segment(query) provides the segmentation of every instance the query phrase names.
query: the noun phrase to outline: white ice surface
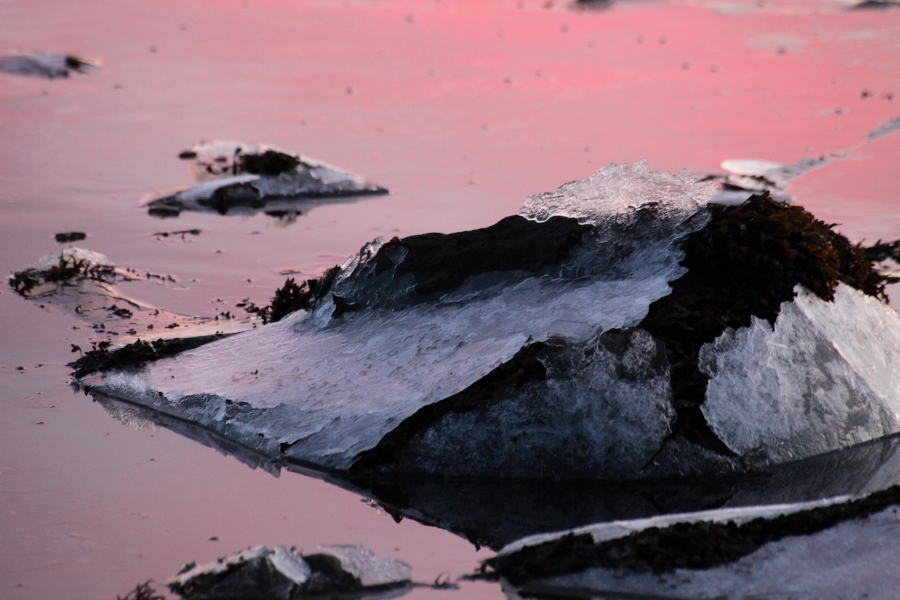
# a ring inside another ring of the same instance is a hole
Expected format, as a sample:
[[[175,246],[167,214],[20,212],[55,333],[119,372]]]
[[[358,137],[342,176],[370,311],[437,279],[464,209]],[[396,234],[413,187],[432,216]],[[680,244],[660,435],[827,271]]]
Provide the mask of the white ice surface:
[[[368,549],[359,545],[321,545],[320,549],[337,557],[341,563],[343,569],[357,577],[364,586],[380,586],[411,581],[412,567],[401,561],[389,558],[378,558]]]
[[[773,330],[767,322],[754,318],[751,327],[726,332],[700,351],[700,369],[711,376],[702,410],[713,431],[732,451],[760,462],[779,462],[805,458],[900,431],[900,316],[889,306],[841,283],[836,290],[834,302],[826,302],[800,287],[795,301],[783,304]]]
[[[530,196],[519,214],[537,221],[545,221],[551,217],[559,215],[577,218],[583,223],[597,224],[606,220],[625,217],[641,206],[657,204],[659,209],[665,212],[694,213],[698,207],[706,204],[719,187],[712,181],[700,182],[686,172],[676,174],[662,171],[650,171],[645,161],[639,161],[630,166],[618,164],[607,165],[588,178],[563,185],[557,191]]]
[[[729,565],[703,570],[680,569],[668,574],[636,573],[593,568],[577,574],[544,579],[537,583],[558,588],[614,592],[618,594],[643,594],[656,598],[679,599],[760,600],[896,600],[900,586],[900,571],[897,567],[900,554],[900,514],[895,507],[866,518],[848,521],[812,535],[791,537],[767,544],[755,552]]]
[[[90,250],[74,247],[70,247],[57,252],[50,253],[42,257],[33,263],[27,266],[24,270],[33,270],[38,272],[47,271],[53,267],[58,266],[61,260],[77,262],[81,262],[88,266],[115,267],[114,263],[104,255]]]

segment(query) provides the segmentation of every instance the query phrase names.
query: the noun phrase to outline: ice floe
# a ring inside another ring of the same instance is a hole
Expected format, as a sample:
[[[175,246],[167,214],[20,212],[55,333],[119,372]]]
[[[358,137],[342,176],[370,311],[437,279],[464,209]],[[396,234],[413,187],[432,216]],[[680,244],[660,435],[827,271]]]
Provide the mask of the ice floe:
[[[791,462],[898,432],[897,390],[892,375],[900,329],[899,317],[879,299],[881,281],[859,249],[802,210],[759,197],[737,208],[707,205],[718,185],[682,174],[653,172],[640,164],[607,166],[590,178],[529,199],[521,213],[484,229],[454,234],[430,234],[370,243],[327,278],[299,291],[302,303],[282,321],[161,360],[142,369],[115,369],[84,379],[91,390],[191,422],[270,458],[333,472],[378,475],[601,478],[612,479],[738,471],[757,464]],[[768,393],[773,404],[791,405],[797,424],[755,408]],[[795,353],[774,370],[766,357],[786,345]],[[867,326],[891,332],[881,341],[865,334]],[[786,384],[791,374],[802,376],[803,386]]]
[[[506,596],[516,599],[540,594],[549,597],[629,597],[749,600],[753,598],[830,599],[893,599],[899,579],[893,565],[900,550],[899,490],[895,486],[861,499],[832,498],[824,501],[777,506],[724,509],[611,523],[524,539],[503,549],[496,558],[487,561],[505,581]]]

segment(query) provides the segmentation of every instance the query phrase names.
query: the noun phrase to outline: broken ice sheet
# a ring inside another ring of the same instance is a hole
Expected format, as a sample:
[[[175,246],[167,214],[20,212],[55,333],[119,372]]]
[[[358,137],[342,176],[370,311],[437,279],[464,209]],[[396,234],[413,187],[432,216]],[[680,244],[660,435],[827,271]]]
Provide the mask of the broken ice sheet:
[[[213,335],[218,332],[231,333],[251,328],[254,324],[248,319],[217,319],[185,316],[152,306],[123,294],[115,286],[119,283],[150,282],[167,286],[180,287],[171,276],[120,268],[104,255],[86,249],[71,247],[47,255],[12,275],[9,280],[10,286],[23,297],[45,309],[64,313],[94,329],[96,339],[124,342],[142,338],[164,338]]]
[[[892,566],[900,550],[900,488],[893,487],[859,499],[834,498],[814,503],[718,510],[604,524],[522,540],[506,548],[487,563],[516,590],[512,596],[537,594],[586,597],[632,595],[672,598],[719,598],[723,599],[784,598],[803,600],[894,599],[900,577]]]
[[[20,55],[0,56],[0,72],[52,79],[69,77],[70,72],[89,73],[100,67],[99,61],[71,55],[63,55],[34,53]]]
[[[171,590],[190,600],[218,600],[240,598],[244,600],[293,600],[304,597],[318,597],[326,593],[330,597],[344,594],[356,597],[388,599],[402,596],[408,591],[411,580],[411,567],[403,562],[389,558],[379,559],[369,550],[360,545],[321,546],[322,554],[303,555],[293,549],[277,546],[271,550],[263,546],[252,548],[205,565],[190,563],[166,582]]]
[[[801,288],[794,302],[784,305],[773,328],[757,318],[749,328],[728,332],[700,351],[701,370],[711,376],[702,410],[713,430],[726,445],[744,458],[758,462],[781,462],[815,455],[900,431],[900,316],[888,306],[843,284],[836,289],[834,301],[827,303]]]
[[[146,203],[150,215],[162,218],[175,217],[183,211],[194,211],[216,213],[223,215],[251,215],[263,211],[286,223],[312,208],[326,203],[351,202],[362,196],[386,194],[387,190],[346,171],[308,157],[293,154],[265,145],[255,145],[223,141],[216,141],[208,143],[198,143],[179,155],[182,160],[190,161],[198,185],[173,193],[166,193]]]

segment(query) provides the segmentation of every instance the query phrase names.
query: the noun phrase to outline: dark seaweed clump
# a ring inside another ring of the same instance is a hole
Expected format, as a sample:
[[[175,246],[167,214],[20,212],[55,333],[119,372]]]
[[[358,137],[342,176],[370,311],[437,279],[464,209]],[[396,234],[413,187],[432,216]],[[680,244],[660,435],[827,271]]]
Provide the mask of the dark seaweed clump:
[[[56,283],[65,284],[77,280],[111,281],[115,276],[115,268],[110,265],[96,264],[86,260],[79,260],[74,257],[61,254],[57,264],[44,271],[39,271],[35,269],[27,269],[14,273],[9,279],[9,284],[19,295],[26,296],[36,287],[44,283]]]
[[[664,528],[652,527],[621,538],[595,544],[590,534],[572,534],[504,556],[498,556],[485,561],[483,569],[489,568],[515,585],[520,585],[539,578],[575,573],[594,567],[658,573],[672,572],[678,569],[707,569],[734,562],[767,544],[791,536],[811,535],[850,520],[864,518],[900,504],[900,486],[895,486],[857,500],[798,512],[769,519],[758,518],[743,524],[710,522],[678,523]]]
[[[64,233],[57,233],[54,237],[56,242],[61,243],[69,243],[86,239],[86,234],[82,232],[66,232]]]
[[[275,292],[270,305],[263,307],[257,307],[251,304],[245,306],[246,311],[260,316],[264,323],[277,322],[289,314],[298,310],[309,310],[330,292],[336,278],[341,272],[339,265],[330,269],[320,278],[306,280],[299,284],[292,278],[288,278],[283,286]]]
[[[880,240],[871,246],[863,248],[864,254],[867,260],[874,262],[881,262],[890,259],[896,262],[900,262],[900,240],[896,240],[891,242],[883,242]]]
[[[101,342],[77,360],[67,365],[73,369],[75,378],[81,378],[91,373],[113,369],[137,366],[164,358],[172,357],[180,353],[228,336],[220,333],[212,335],[170,339],[158,339],[154,341],[146,341],[140,340],[122,347],[110,350],[111,344],[107,342]],[[73,348],[73,352],[78,350],[77,346]]]
[[[580,241],[583,234],[591,226],[579,224],[577,219],[558,216],[540,223],[517,216],[510,216],[489,227],[475,230],[450,234],[430,233],[393,240],[384,246],[375,257],[377,273],[382,273],[393,266],[391,259],[382,251],[398,245],[407,249],[407,253],[394,272],[395,279],[412,272],[417,282],[415,291],[420,294],[449,291],[459,287],[468,277],[489,272],[522,270],[534,272],[547,267],[559,264]]]
[[[152,584],[151,580],[137,585],[134,590],[130,591],[125,597],[117,596],[117,600],[166,600],[164,595],[158,594]]]
[[[699,352],[702,345],[713,341],[726,330],[749,326],[753,315],[774,325],[782,303],[795,299],[795,286],[800,285],[827,301],[832,301],[837,283],[842,282],[885,301],[884,287],[885,279],[875,271],[865,251],[802,208],[774,201],[766,193],[752,197],[739,206],[709,205],[710,221],[706,227],[690,235],[682,247],[686,257],[679,263],[688,269],[686,274],[672,283],[672,293],[652,304],[647,316],[639,325],[665,344],[671,375],[674,407],[677,413],[674,432],[714,450],[728,455],[728,450],[710,431],[699,408],[704,400],[708,378],[698,370]]]
[[[294,170],[301,163],[300,159],[294,156],[272,150],[267,150],[260,154],[245,154],[239,155],[236,164],[236,169],[240,172],[268,176],[275,176],[283,172]]]

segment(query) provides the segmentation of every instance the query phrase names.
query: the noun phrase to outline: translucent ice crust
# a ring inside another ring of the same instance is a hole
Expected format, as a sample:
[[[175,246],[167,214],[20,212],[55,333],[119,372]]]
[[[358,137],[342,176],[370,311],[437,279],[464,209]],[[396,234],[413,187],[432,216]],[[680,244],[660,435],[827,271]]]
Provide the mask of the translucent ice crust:
[[[724,333],[720,338],[700,350],[701,370],[711,376],[702,410],[716,435],[733,451],[755,462],[783,462],[809,457],[900,431],[900,318],[892,308],[841,283],[836,290],[834,302],[829,303],[800,288],[796,300],[783,306],[774,327],[757,318],[750,327]]]

